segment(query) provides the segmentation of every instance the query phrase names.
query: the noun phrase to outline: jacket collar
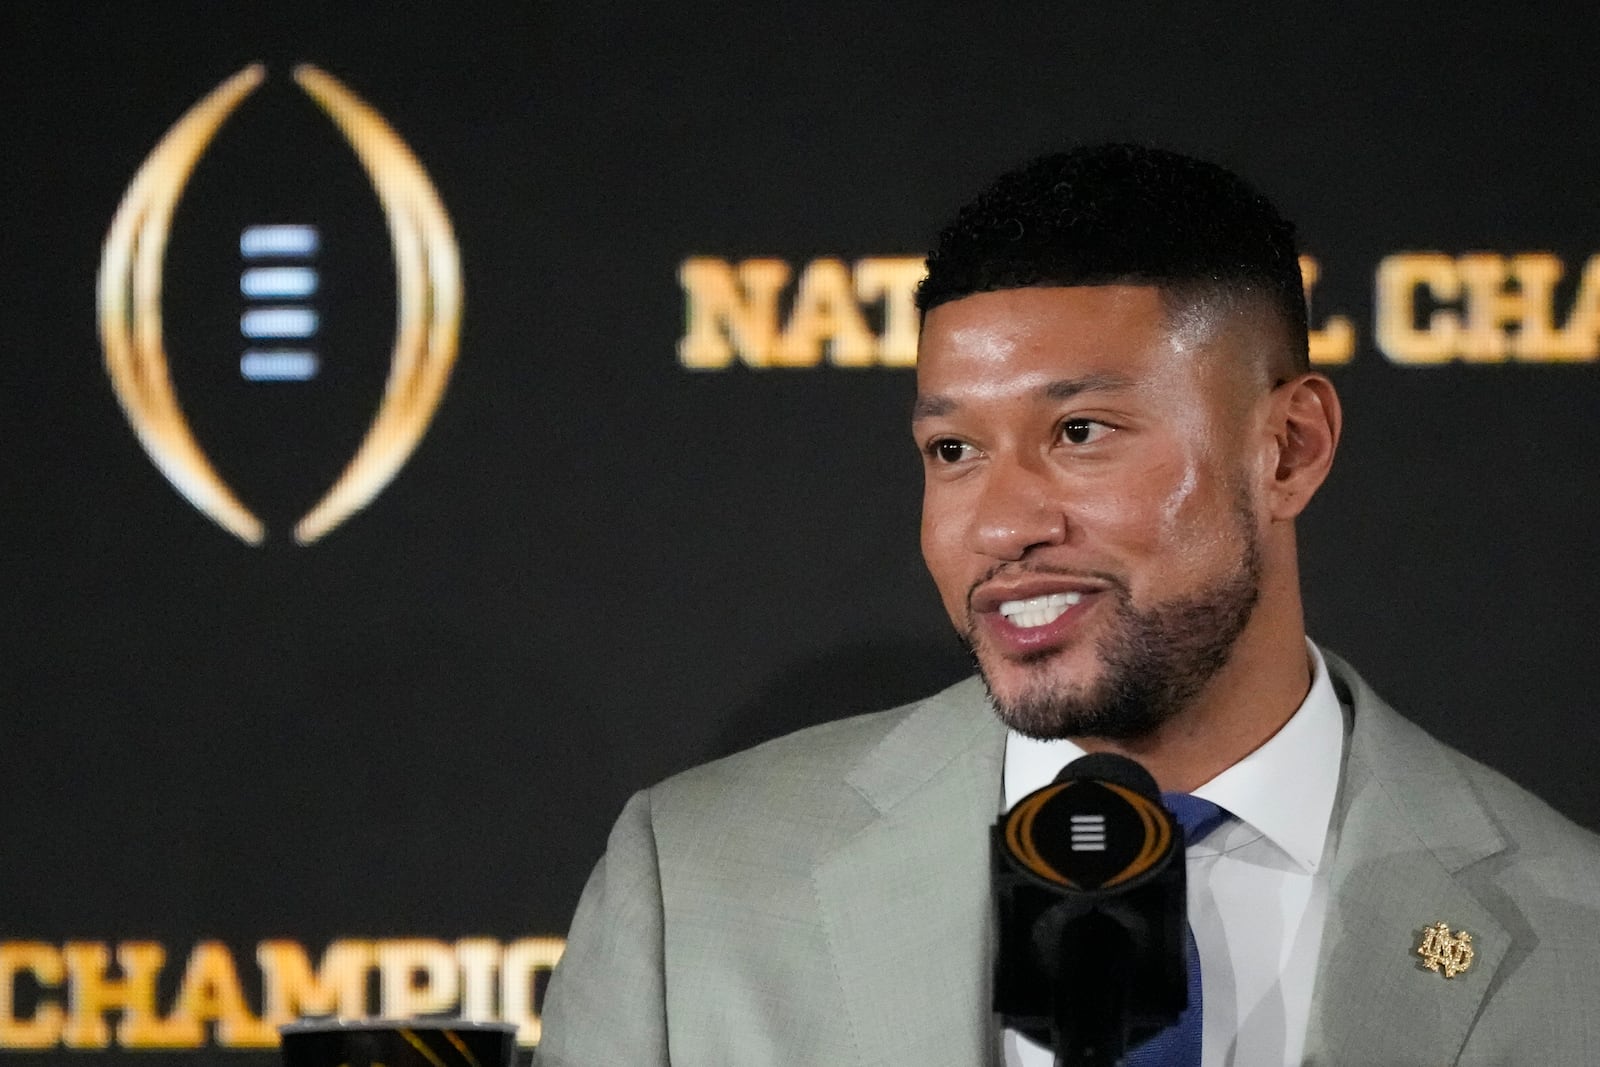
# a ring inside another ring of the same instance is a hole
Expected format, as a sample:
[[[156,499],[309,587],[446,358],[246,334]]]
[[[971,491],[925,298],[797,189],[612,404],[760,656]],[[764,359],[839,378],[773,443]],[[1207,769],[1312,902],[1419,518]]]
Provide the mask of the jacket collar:
[[[1457,755],[1391,710],[1347,663],[1329,654],[1327,660],[1342,701],[1353,719],[1334,818],[1335,850],[1306,1057],[1308,1063],[1454,1062],[1512,941],[1506,928],[1461,874],[1468,868],[1506,850],[1507,843],[1461,772]],[[1425,969],[1417,952],[1425,927],[1441,921],[1474,937],[1472,968],[1451,980]]]
[[[990,1000],[994,920],[990,892],[989,830],[998,813],[1005,730],[989,707],[980,682],[973,678],[918,704],[852,771],[846,780],[879,814],[822,861],[813,874],[813,885],[848,1016],[848,1025],[862,1065],[918,1067],[930,1063],[992,1064],[999,1048]]]

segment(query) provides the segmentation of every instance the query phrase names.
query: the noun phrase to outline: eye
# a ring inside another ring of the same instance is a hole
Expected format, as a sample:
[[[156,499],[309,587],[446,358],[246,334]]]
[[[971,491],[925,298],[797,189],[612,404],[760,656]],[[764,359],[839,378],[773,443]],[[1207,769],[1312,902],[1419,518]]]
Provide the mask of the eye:
[[[1063,421],[1060,431],[1062,439],[1069,444],[1078,445],[1088,444],[1101,439],[1113,432],[1114,428],[1096,420],[1080,418],[1073,418]]]
[[[971,458],[976,455],[976,450],[970,445],[957,439],[941,438],[930,442],[926,448],[927,454],[935,461],[945,464],[955,464]]]

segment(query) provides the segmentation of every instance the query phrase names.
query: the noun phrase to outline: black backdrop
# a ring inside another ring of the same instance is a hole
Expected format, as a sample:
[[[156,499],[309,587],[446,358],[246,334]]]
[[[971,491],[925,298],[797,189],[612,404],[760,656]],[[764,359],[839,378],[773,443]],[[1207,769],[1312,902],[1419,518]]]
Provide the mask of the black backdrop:
[[[810,722],[913,698],[965,670],[915,550],[920,468],[906,427],[910,372],[886,367],[690,371],[677,362],[687,303],[677,272],[688,256],[779,258],[799,274],[813,259],[919,255],[942,217],[993,173],[1041,149],[1114,135],[1192,150],[1237,168],[1280,201],[1320,265],[1312,319],[1347,316],[1357,339],[1349,364],[1329,368],[1345,399],[1348,429],[1336,472],[1302,524],[1310,629],[1416,720],[1598,828],[1588,606],[1599,593],[1591,543],[1600,378],[1592,361],[1398,364],[1374,344],[1377,265],[1399,252],[1555,254],[1570,277],[1555,295],[1559,321],[1600,235],[1600,135],[1592,116],[1595,11],[1382,5],[1228,14],[1195,6],[826,2],[798,6],[7,4],[0,319],[0,871],[0,944],[60,953],[68,943],[163,945],[156,1012],[170,1013],[192,947],[221,941],[259,1015],[258,942],[288,938],[312,958],[338,939],[558,938],[625,796],[672,771]],[[296,547],[285,529],[345,465],[381,393],[396,298],[381,212],[353,155],[287,76],[303,60],[332,73],[374,106],[415,151],[451,215],[463,260],[466,307],[455,374],[420,448],[373,504],[312,546]],[[265,513],[268,541],[249,548],[189,506],[142,452],[107,378],[95,322],[95,276],[107,227],[132,175],[173,121],[224,78],[257,60],[269,74],[198,166],[173,221],[165,306],[173,379],[191,424],[226,478]],[[260,220],[317,224],[323,235],[324,373],[309,383],[245,383],[238,377],[238,231]],[[68,1001],[70,980],[18,964],[15,948],[0,1005],[25,1023]],[[107,1050],[5,1047],[13,1063],[121,1062],[116,1035]],[[271,1062],[214,1036],[157,1055],[178,1062]]]

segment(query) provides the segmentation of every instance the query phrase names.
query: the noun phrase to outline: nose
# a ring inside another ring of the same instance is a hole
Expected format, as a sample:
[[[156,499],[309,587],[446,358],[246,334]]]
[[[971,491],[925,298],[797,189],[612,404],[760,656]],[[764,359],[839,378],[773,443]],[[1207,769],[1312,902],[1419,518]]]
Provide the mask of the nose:
[[[1020,560],[1036,547],[1063,544],[1069,533],[1064,503],[1056,492],[1045,461],[991,458],[969,527],[969,549],[1005,562]]]

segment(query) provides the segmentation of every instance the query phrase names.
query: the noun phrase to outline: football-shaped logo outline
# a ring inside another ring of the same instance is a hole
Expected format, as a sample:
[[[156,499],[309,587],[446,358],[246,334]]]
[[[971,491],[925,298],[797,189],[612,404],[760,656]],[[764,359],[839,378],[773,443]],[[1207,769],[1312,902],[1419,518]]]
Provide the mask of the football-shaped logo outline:
[[[442,398],[457,355],[463,296],[459,251],[448,215],[421,163],[377,111],[332,76],[310,64],[295,67],[294,81],[332,120],[354,152],[374,188],[385,217],[396,274],[397,320],[389,373],[377,413],[349,464],[317,503],[294,525],[293,538],[300,546],[312,544],[368,504],[390,483],[416,448]],[[162,331],[161,300],[165,254],[173,215],[195,165],[227,119],[267,76],[265,66],[257,62],[226,79],[182,116],[158,143],[135,174],[115,214],[104,244],[97,283],[98,320],[107,371],[121,406],[140,443],[162,474],[197,510],[249,545],[262,544],[267,528],[224,482],[195,438],[172,386]]]

